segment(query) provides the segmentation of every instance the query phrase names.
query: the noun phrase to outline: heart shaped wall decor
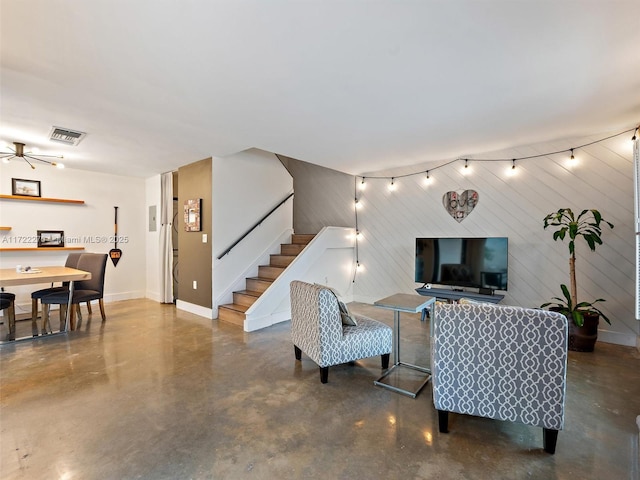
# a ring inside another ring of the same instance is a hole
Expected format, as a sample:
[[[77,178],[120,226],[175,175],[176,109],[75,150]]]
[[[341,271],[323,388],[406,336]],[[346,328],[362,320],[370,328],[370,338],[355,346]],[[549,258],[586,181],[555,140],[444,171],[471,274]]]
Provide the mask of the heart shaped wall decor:
[[[479,194],[474,190],[466,190],[459,193],[455,191],[450,191],[444,194],[443,199],[443,204],[448,213],[459,223],[471,213],[479,201]]]

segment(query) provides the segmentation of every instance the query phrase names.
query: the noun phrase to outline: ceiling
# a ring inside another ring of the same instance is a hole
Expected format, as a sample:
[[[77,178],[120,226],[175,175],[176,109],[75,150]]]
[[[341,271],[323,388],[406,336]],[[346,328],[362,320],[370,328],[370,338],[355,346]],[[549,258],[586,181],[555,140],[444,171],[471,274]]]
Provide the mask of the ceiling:
[[[1,0],[0,141],[21,141],[43,153],[63,153],[67,167],[145,177],[211,156],[223,157],[249,148],[261,149],[354,174],[456,158],[509,147],[630,128],[640,123],[640,1],[449,0],[433,1],[134,0]],[[77,148],[48,141],[52,125],[88,132]]]

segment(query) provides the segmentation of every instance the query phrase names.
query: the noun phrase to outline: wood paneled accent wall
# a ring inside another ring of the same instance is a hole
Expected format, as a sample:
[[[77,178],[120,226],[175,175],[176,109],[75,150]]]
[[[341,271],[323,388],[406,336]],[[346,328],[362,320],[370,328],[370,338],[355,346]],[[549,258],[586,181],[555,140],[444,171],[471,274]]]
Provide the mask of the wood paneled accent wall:
[[[580,300],[607,299],[601,307],[612,320],[612,327],[601,321],[599,340],[632,346],[637,342],[640,321],[636,321],[634,309],[635,233],[634,228],[632,147],[629,134],[576,150],[577,164],[569,165],[569,155],[555,155],[516,162],[515,175],[511,176],[511,162],[470,162],[469,175],[463,175],[463,161],[430,172],[432,184],[424,185],[425,174],[396,179],[397,190],[389,192],[389,180],[366,179],[366,188],[359,196],[362,207],[358,213],[360,232],[359,259],[363,267],[354,284],[354,299],[368,303],[397,292],[410,293],[419,285],[414,282],[415,237],[505,236],[509,238],[509,288],[503,303],[534,308],[560,294],[560,283],[568,283],[568,248],[566,243],[552,241],[552,233],[544,230],[542,220],[546,214],[563,207],[599,209],[605,218],[615,224],[615,229],[603,232],[604,245],[591,253],[586,244],[579,244],[577,264]],[[337,172],[326,175],[323,168],[297,161],[291,171],[294,177],[295,193],[295,228],[308,228],[311,234],[322,224],[337,223],[353,227],[353,177]],[[567,149],[606,137],[604,134],[537,144],[477,155],[477,158],[515,158]],[[480,201],[468,218],[458,224],[445,209],[441,200],[447,191],[477,190]],[[425,171],[439,163],[432,163],[380,172],[371,175],[399,176],[405,173]]]

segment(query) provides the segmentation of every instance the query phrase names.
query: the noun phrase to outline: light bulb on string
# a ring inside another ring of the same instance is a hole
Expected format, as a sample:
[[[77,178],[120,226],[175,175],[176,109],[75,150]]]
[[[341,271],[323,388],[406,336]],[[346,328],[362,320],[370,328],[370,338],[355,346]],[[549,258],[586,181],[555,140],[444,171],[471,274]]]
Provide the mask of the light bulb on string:
[[[577,160],[575,157],[573,148],[570,149],[571,156],[570,154],[569,164],[570,166],[574,166],[577,164]]]
[[[389,191],[393,191],[396,190],[396,186],[394,176],[393,178],[392,176],[391,181],[388,187]]]
[[[512,159],[512,163],[511,167],[507,170],[507,175],[512,176],[513,176],[517,173],[516,170],[515,159]]]
[[[361,203],[358,199],[359,198],[355,198],[354,203],[356,209],[360,209],[362,208],[362,204]]]
[[[423,181],[424,185],[426,186],[430,184],[431,184],[432,180],[430,177],[428,169],[425,173],[426,176],[425,177]]]
[[[634,142],[635,142],[637,138],[637,134],[639,129],[640,131],[640,127],[639,127],[634,130],[633,138],[632,136],[631,141]]]
[[[366,186],[365,179],[365,177],[362,177],[362,180],[359,186],[360,191],[361,190],[365,190]]]
[[[465,164],[463,170],[462,168],[462,173],[463,175],[467,175],[470,173],[471,169],[469,168],[468,159],[465,159]]]

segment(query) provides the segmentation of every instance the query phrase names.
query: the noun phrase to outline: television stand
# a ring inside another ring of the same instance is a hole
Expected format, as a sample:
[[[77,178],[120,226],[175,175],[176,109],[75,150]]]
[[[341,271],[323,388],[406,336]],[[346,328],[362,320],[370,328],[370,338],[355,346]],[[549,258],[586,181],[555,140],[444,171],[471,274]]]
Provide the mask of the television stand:
[[[431,288],[421,287],[416,289],[416,292],[420,294],[420,295],[436,297],[436,299],[444,299],[450,301],[456,301],[462,298],[467,298],[478,301],[493,303],[499,303],[504,297],[504,295],[488,294],[451,289]]]

